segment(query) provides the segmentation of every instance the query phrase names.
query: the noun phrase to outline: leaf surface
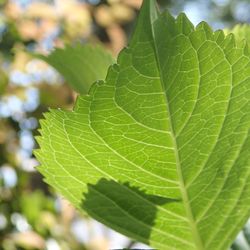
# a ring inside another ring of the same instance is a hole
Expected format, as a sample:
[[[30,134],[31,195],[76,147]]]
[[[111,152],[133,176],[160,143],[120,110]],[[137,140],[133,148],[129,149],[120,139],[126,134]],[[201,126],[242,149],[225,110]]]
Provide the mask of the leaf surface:
[[[106,73],[109,66],[114,63],[114,59],[108,51],[101,47],[97,46],[77,44],[76,46],[67,46],[63,49],[56,48],[50,55],[46,56],[39,55],[38,57],[46,62],[55,68],[58,72],[62,74],[70,86],[77,92],[81,94],[86,94],[88,91],[92,83],[96,81],[105,79]]]
[[[250,121],[250,56],[244,43],[237,44],[232,35],[225,37],[222,31],[213,32],[206,23],[201,23],[195,29],[185,15],[181,14],[175,19],[167,12],[160,14],[156,8],[153,0],[146,0],[142,7],[134,34],[128,47],[120,53],[117,64],[110,67],[105,81],[96,83],[87,96],[80,96],[73,111],[53,110],[45,115],[46,119],[42,121],[41,135],[38,139],[41,148],[35,153],[41,164],[39,170],[48,182],[79,208],[87,210],[91,216],[122,233],[159,249],[202,250],[226,250],[230,245],[250,215],[250,139],[249,135]]]
[[[250,25],[248,24],[237,24],[231,29],[224,29],[225,34],[229,34],[232,33],[234,34],[236,39],[238,42],[242,42],[242,40],[246,40],[246,41],[249,47],[250,43]]]

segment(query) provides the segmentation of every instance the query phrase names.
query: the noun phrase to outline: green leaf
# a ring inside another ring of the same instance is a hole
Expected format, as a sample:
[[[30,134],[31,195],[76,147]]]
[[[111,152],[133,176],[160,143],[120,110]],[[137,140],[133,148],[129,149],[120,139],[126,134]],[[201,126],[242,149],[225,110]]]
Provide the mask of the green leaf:
[[[41,137],[37,138],[41,148],[35,153],[41,164],[39,170],[45,177],[47,182],[59,191],[77,207],[85,210],[96,219],[116,230],[135,239],[159,249],[202,250],[227,250],[250,215],[250,139],[249,135],[250,123],[250,59],[248,51],[244,44],[235,42],[233,35],[225,37],[222,31],[213,32],[204,21],[195,28],[183,13],[175,19],[167,12],[159,14],[152,0],[145,0],[138,19],[137,25],[129,46],[120,53],[117,64],[110,67],[105,82],[99,82],[94,85],[87,96],[80,96],[73,111],[53,110],[45,115],[45,120],[41,121]]]
[[[105,78],[107,70],[110,65],[114,63],[114,59],[108,51],[103,48],[99,46],[85,45],[78,44],[74,47],[66,46],[65,49],[57,49],[52,52],[48,57],[40,55],[38,57],[46,62],[55,68],[58,72],[62,74],[70,86],[77,92],[81,94],[86,94],[88,91],[92,83],[98,80],[102,80]]]
[[[246,40],[246,41],[249,47],[250,43],[250,25],[248,24],[237,24],[231,29],[226,29],[224,30],[225,34],[228,34],[232,33],[234,34],[236,39],[238,42],[242,42],[242,40]]]
[[[3,70],[0,70],[0,96],[4,94],[6,90],[6,88],[8,84],[8,78],[6,74]]]

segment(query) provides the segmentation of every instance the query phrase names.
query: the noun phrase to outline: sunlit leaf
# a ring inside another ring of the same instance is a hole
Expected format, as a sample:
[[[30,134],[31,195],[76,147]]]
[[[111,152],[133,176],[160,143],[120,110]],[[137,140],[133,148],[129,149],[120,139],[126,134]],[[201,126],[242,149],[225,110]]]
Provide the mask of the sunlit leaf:
[[[35,152],[41,164],[39,169],[49,183],[80,209],[84,209],[96,219],[122,233],[159,249],[202,250],[227,250],[239,231],[246,222],[250,214],[250,101],[250,60],[249,53],[244,43],[235,42],[232,35],[225,37],[222,31],[213,32],[204,21],[195,28],[183,13],[175,19],[167,12],[159,14],[152,0],[145,0],[133,35],[128,48],[120,53],[117,64],[110,67],[105,81],[96,83],[91,89],[88,95],[79,97],[73,111],[52,110],[45,115],[45,120],[41,121],[41,137],[37,138],[41,148]]]
[[[240,42],[245,39],[249,46],[250,44],[250,25],[248,24],[239,24],[235,25],[232,29],[226,29],[224,30],[225,34],[229,34],[232,33],[234,34],[237,41],[238,42]]]

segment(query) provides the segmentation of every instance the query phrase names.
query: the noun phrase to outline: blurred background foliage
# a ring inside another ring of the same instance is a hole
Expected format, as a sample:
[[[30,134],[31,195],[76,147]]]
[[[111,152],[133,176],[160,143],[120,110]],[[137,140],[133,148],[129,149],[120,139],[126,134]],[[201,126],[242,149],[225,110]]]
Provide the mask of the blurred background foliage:
[[[38,133],[38,121],[49,107],[71,109],[77,94],[67,84],[67,79],[63,79],[57,71],[43,61],[31,55],[38,54],[48,55],[55,48],[63,48],[68,44],[90,43],[105,47],[115,58],[120,50],[125,46],[133,28],[134,22],[141,4],[140,0],[25,0],[0,0],[0,148],[0,250],[35,249],[60,250],[76,250],[80,249],[93,250],[106,250],[110,248],[135,247],[142,246],[108,229],[84,214],[80,214],[45,184],[35,168],[38,164],[32,153],[36,145],[34,138]],[[177,15],[181,11],[185,12],[195,25],[202,20],[209,22],[215,29],[231,27],[236,23],[250,23],[250,0],[196,0],[192,1],[176,0],[162,0],[158,2],[161,7],[168,7],[173,15]],[[247,225],[244,230],[238,237],[232,249],[249,250],[250,230]]]

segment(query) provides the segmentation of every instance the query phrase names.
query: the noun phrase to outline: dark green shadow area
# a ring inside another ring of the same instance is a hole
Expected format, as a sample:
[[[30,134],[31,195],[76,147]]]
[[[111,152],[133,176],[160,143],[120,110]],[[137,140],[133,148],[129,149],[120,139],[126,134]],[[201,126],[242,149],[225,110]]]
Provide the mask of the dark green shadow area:
[[[82,203],[82,207],[90,216],[113,229],[121,233],[149,245],[150,234],[157,215],[157,206],[172,202],[178,202],[179,200],[164,198],[159,196],[149,195],[135,187],[131,187],[128,183],[118,183],[112,180],[101,179],[96,185],[88,184],[88,191],[85,195],[84,200]]]

